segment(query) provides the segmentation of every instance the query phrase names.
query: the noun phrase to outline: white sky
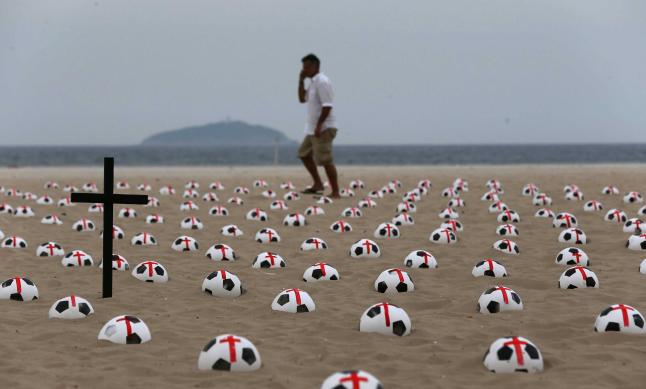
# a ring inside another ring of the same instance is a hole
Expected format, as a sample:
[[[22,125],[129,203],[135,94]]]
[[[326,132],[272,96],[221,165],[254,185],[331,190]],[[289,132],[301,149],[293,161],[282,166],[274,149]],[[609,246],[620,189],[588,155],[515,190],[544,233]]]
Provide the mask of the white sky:
[[[3,144],[132,144],[155,132],[230,118],[273,126],[295,139],[301,139],[306,107],[297,103],[296,90],[301,57],[311,51],[322,57],[322,69],[332,80],[335,87],[340,143],[473,143],[646,142],[646,1],[596,0],[411,0],[407,1],[303,0],[109,0],[88,1],[56,0],[27,1],[0,0],[0,134]]]

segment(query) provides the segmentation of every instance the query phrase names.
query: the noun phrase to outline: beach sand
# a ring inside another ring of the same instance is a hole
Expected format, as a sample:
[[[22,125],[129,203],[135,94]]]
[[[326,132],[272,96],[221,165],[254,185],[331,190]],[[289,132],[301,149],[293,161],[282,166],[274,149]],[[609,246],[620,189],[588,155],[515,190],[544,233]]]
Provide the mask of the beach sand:
[[[50,240],[62,244],[65,250],[82,249],[92,255],[97,265],[101,258],[99,231],[83,233],[72,231],[71,225],[84,215],[101,225],[101,214],[87,214],[87,205],[60,208],[0,195],[0,202],[31,205],[37,217],[24,219],[0,214],[0,231],[25,238],[30,246],[22,250],[0,249],[0,279],[21,275],[30,278],[39,287],[40,299],[26,304],[1,300],[0,331],[1,346],[0,381],[9,388],[206,387],[229,388],[318,388],[328,375],[344,369],[364,369],[379,378],[386,388],[641,387],[646,376],[646,336],[594,333],[595,317],[611,303],[626,303],[646,314],[646,277],[637,270],[646,253],[627,250],[621,226],[603,221],[604,212],[582,212],[583,203],[564,200],[562,187],[575,182],[589,199],[600,199],[607,210],[616,206],[633,218],[640,206],[622,204],[622,196],[604,196],[599,193],[604,185],[617,185],[623,193],[630,190],[646,192],[645,165],[593,166],[339,167],[341,184],[360,177],[368,186],[353,198],[344,198],[324,207],[326,215],[309,217],[306,228],[282,227],[283,211],[269,211],[270,202],[251,186],[254,179],[265,178],[281,197],[280,182],[290,179],[301,190],[308,183],[305,171],[296,167],[178,168],[116,168],[116,179],[129,181],[132,194],[143,180],[154,186],[151,194],[161,200],[161,208],[137,207],[139,218],[114,220],[126,233],[126,240],[115,241],[115,252],[127,257],[131,267],[147,258],[160,261],[171,274],[167,284],[145,284],[125,272],[114,272],[114,299],[100,299],[101,275],[99,268],[63,268],[59,258],[36,258],[36,246]],[[569,291],[557,289],[557,279],[566,268],[553,263],[558,251],[568,246],[558,242],[551,220],[532,217],[538,208],[520,194],[523,185],[532,181],[555,200],[551,210],[573,212],[591,241],[584,249],[592,259],[590,267],[599,277],[601,288]],[[401,227],[401,239],[377,241],[383,252],[380,259],[352,259],[348,255],[349,246],[360,238],[371,238],[377,225],[392,218],[402,193],[427,177],[434,183],[429,195],[419,201],[414,226]],[[248,374],[197,370],[199,350],[213,337],[227,333],[243,336],[254,342],[262,357],[262,369]],[[545,361],[545,372],[538,374],[492,374],[481,364],[484,353],[494,339],[511,335],[526,336],[540,348]],[[52,196],[56,200],[66,195],[60,190],[43,190],[46,180],[79,186],[88,181],[102,182],[101,168],[27,168],[0,170],[0,185]],[[521,295],[526,309],[522,311],[483,316],[474,310],[480,294],[499,280],[470,275],[475,262],[491,256],[504,264],[510,276],[503,283]],[[519,256],[507,256],[491,248],[496,239],[496,215],[487,212],[488,203],[480,200],[487,178],[499,178],[506,192],[501,199],[520,214]],[[373,290],[374,279],[386,268],[403,267],[403,257],[415,249],[427,249],[438,259],[438,269],[407,269],[415,283],[415,292],[387,298]],[[442,246],[428,242],[429,233],[442,223],[437,214],[449,202],[439,194],[459,176],[469,181],[470,191],[462,194],[467,206],[459,210],[465,228],[454,246]],[[178,211],[184,183],[191,178],[200,182],[200,194],[207,193],[210,181],[221,180],[227,189],[218,193],[223,204],[238,184],[251,188],[243,206],[226,204],[231,216],[219,218],[207,215],[212,204],[197,200],[200,210],[190,213]],[[385,299],[405,309],[412,320],[413,334],[401,338],[358,332],[359,318],[366,308]],[[127,313],[143,318],[152,332],[152,342],[136,346],[122,346],[96,340],[100,328],[112,317]],[[404,184],[398,194],[377,199],[378,207],[365,210],[365,217],[349,220],[355,231],[340,235],[328,230],[344,208],[396,177]],[[215,298],[200,291],[202,281],[209,272],[223,268],[239,276],[248,292],[237,299]],[[52,302],[73,293],[89,299],[97,313],[83,320],[51,320],[46,316]],[[316,302],[316,312],[297,315],[270,310],[271,301],[281,290],[296,287],[308,291]],[[339,269],[340,281],[312,284],[301,281],[304,269],[322,260]],[[287,268],[272,271],[251,269],[253,257],[269,248],[286,258]],[[230,263],[214,262],[203,256],[207,248],[218,241],[234,247],[240,259]],[[200,250],[181,254],[170,249],[171,240],[185,233],[199,240]],[[252,241],[256,231],[265,226],[277,229],[283,241],[269,246]],[[159,246],[131,247],[129,238],[143,230],[152,233],[160,242]],[[328,241],[328,251],[300,252],[300,242],[313,235]],[[179,221],[188,215],[198,216],[206,227],[201,231],[180,230]],[[246,234],[238,239],[220,236],[219,227],[231,223],[237,224]],[[267,222],[245,221],[246,211],[259,206],[270,214]],[[315,199],[307,196],[289,203],[289,212],[304,211]],[[55,211],[65,222],[59,227],[40,224],[41,217]],[[164,225],[145,225],[145,215],[158,212],[166,218]],[[159,196],[158,188],[169,183],[179,190],[174,196]]]

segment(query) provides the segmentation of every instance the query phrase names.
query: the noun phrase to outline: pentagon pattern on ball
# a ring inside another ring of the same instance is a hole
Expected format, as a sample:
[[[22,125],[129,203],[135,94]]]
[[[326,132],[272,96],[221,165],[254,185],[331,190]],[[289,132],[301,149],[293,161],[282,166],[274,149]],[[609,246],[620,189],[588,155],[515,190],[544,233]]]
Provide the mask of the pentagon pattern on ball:
[[[233,192],[237,194],[241,194],[244,195],[249,194],[250,190],[247,187],[239,186],[235,188]]]
[[[372,199],[368,197],[367,197],[358,202],[358,205],[356,205],[360,208],[373,208],[377,207],[377,202]]]
[[[314,264],[306,269],[303,275],[303,281],[308,282],[328,281],[339,280],[340,278],[338,271],[333,267],[323,262]]]
[[[96,184],[97,183],[91,182],[87,182],[89,183],[85,183],[81,188],[82,191],[90,193],[96,193],[98,192],[98,188]]]
[[[378,190],[373,190],[368,193],[368,197],[375,199],[382,198],[383,198],[384,194],[382,191]]]
[[[281,238],[277,231],[271,228],[262,228],[257,232],[255,236],[255,240],[259,243],[276,243],[281,241]]]
[[[118,189],[130,189],[130,186],[128,182],[124,181],[119,181],[115,184],[117,190]]]
[[[476,263],[472,270],[472,275],[475,277],[480,277],[485,276],[497,278],[507,277],[507,272],[505,267],[500,263],[490,258],[483,260]]]
[[[532,203],[535,206],[550,206],[552,203],[552,198],[546,194],[542,193],[539,193],[534,196]]]
[[[198,182],[194,180],[191,180],[187,181],[184,187],[186,188],[184,189],[199,189],[200,185],[199,182]]]
[[[597,332],[619,332],[631,334],[637,334],[641,335],[645,333],[644,322],[644,318],[640,312],[631,306],[623,304],[614,304],[603,310],[597,317],[595,322],[594,329]]]
[[[419,181],[417,185],[418,188],[423,188],[430,189],[432,186],[432,181],[429,179],[423,179]],[[463,185],[463,182],[458,180],[460,180],[461,179],[456,179],[456,181],[454,181],[454,186],[459,186]]]
[[[481,198],[481,201],[491,201],[496,202],[500,200],[498,193],[495,191],[489,191],[485,193],[484,193]]]
[[[533,373],[542,372],[544,367],[543,357],[536,345],[524,337],[506,337],[498,339],[491,344],[485,354],[483,361],[485,367],[490,371],[494,373],[512,373],[516,372]]]
[[[153,215],[148,215],[146,218],[146,223],[149,224],[163,224],[164,222],[164,217],[160,215],[156,214],[151,214]]]
[[[603,205],[601,202],[594,200],[590,200],[584,204],[583,209],[586,212],[592,212],[596,211],[603,210]]]
[[[524,185],[522,191],[522,195],[525,196],[532,196],[532,197],[541,192],[538,186],[532,183],[527,183],[529,184]]]
[[[399,226],[414,225],[414,220],[412,216],[411,216],[406,212],[402,212],[396,216],[392,219],[392,223],[396,226]]]
[[[417,207],[414,203],[406,201],[405,202],[399,203],[396,209],[396,213],[406,212],[409,213],[414,213],[417,211]]]
[[[76,222],[72,225],[72,229],[78,231],[78,232],[87,231],[93,231],[95,230],[95,226],[94,222],[90,220],[85,218],[82,218]]]
[[[627,241],[626,243],[626,247],[632,250],[646,250],[646,234],[642,234],[638,235],[631,235]]]
[[[355,197],[356,195],[354,191],[352,189],[348,188],[341,188],[339,193],[342,198],[344,198]]]
[[[157,261],[149,261],[144,261],[135,266],[132,272],[132,276],[142,281],[153,283],[163,283],[167,282],[169,278],[167,270]]]
[[[584,245],[588,243],[588,239],[584,231],[578,228],[569,228],[562,231],[559,235],[558,241],[562,243],[579,244]]]
[[[411,292],[415,289],[413,281],[407,272],[397,268],[391,268],[393,269],[388,269],[382,272],[374,282],[374,289],[380,293],[393,294]]]
[[[538,210],[537,211],[534,215],[537,218],[553,218],[554,216],[553,210],[542,208]]]
[[[453,244],[457,242],[457,237],[454,231],[450,229],[446,228],[437,228],[430,234],[429,239],[431,242],[439,244]]]
[[[42,196],[36,200],[36,203],[40,205],[50,205],[54,203],[54,201],[51,197],[44,195],[46,196]]]
[[[215,181],[209,184],[209,189],[216,190],[224,190],[225,188],[223,184],[219,181]]]
[[[627,221],[627,217],[625,213],[625,212],[622,211],[614,208],[609,210],[606,214],[604,218],[605,221],[617,223],[624,223]]]
[[[119,219],[120,218],[135,218],[137,217],[137,213],[135,209],[131,208],[121,208],[118,214]]]
[[[572,214],[568,212],[562,212],[557,214],[554,218],[553,223],[553,227],[558,228],[566,228],[577,227],[577,221],[576,217]]]
[[[262,252],[254,258],[252,263],[252,267],[258,269],[263,268],[261,269],[280,268],[285,267],[286,263],[283,258],[279,255],[271,252]]]
[[[79,296],[71,295],[55,301],[49,311],[49,319],[82,319],[94,313],[94,310],[89,301]]]
[[[412,250],[404,259],[404,264],[406,267],[427,269],[436,268],[438,265],[436,260],[434,256],[430,252],[423,250]]]
[[[211,246],[207,251],[205,255],[208,258],[215,261],[235,261],[237,258],[235,251],[229,246],[225,244],[218,243]]]
[[[268,187],[268,184],[266,180],[262,179],[257,179],[253,181],[252,186],[255,188],[264,188]]]
[[[514,255],[518,255],[520,252],[519,247],[515,242],[508,239],[502,239],[497,241],[493,244],[493,248],[506,254]]]
[[[448,208],[452,208],[463,207],[467,206],[464,200],[458,197],[457,197],[450,199],[447,205]]]
[[[565,270],[559,278],[559,288],[564,289],[589,288],[599,288],[599,281],[595,273],[583,266],[575,266]]]
[[[63,222],[57,215],[53,214],[51,215],[47,215],[41,219],[41,223],[43,224],[52,225],[61,225],[64,223]]]
[[[198,358],[198,370],[214,370],[238,372],[243,372],[256,370],[261,367],[261,358],[259,353],[255,346],[247,339],[240,336],[228,334],[224,334],[217,337],[208,342],[203,348]]]
[[[5,248],[15,248],[19,249],[28,247],[27,246],[27,242],[22,238],[17,236],[9,236],[3,240],[1,245],[0,246],[0,247]]]
[[[360,332],[374,332],[391,336],[405,336],[410,334],[412,329],[411,321],[407,313],[401,308],[395,305],[385,302],[370,306],[361,316],[359,328]]]
[[[155,237],[151,234],[146,232],[142,232],[137,234],[133,236],[131,240],[131,244],[134,246],[142,246],[157,245],[157,241]]]
[[[183,193],[182,197],[186,199],[191,198],[197,198],[199,197],[199,193],[197,190],[191,189],[186,189]]]
[[[334,232],[338,233],[342,233],[351,232],[352,230],[352,226],[348,223],[343,221],[342,219],[331,224],[330,229]]]
[[[246,216],[246,220],[259,221],[267,221],[268,217],[267,213],[259,208],[255,208],[247,212]]]
[[[299,213],[293,213],[285,216],[283,220],[283,225],[288,226],[297,227],[301,227],[306,225],[306,221],[305,217],[301,214]]]
[[[230,224],[222,227],[220,231],[223,236],[239,237],[240,236],[244,235],[244,232],[235,225],[234,224]]]
[[[640,216],[646,216],[646,206],[642,206],[644,207],[641,207],[637,213]]]
[[[151,340],[151,334],[149,329],[145,323],[138,317],[129,315],[122,315],[113,318],[104,325],[99,332],[98,339],[108,341],[117,344],[139,344],[147,342]]]
[[[72,250],[64,256],[61,260],[61,265],[68,267],[94,266],[94,261],[89,254],[82,250]]]
[[[215,202],[219,201],[219,198],[215,192],[207,192],[202,196],[202,200],[206,202]]]
[[[517,227],[512,224],[501,224],[503,225],[499,225],[496,229],[496,234],[500,236],[517,236],[519,235],[519,231]]]
[[[446,219],[455,219],[459,218],[459,214],[458,212],[451,208],[444,208],[438,215],[439,218]]]
[[[318,204],[331,204],[334,202],[333,199],[327,196],[322,196],[315,202]]]
[[[230,214],[229,213],[228,209],[222,206],[213,206],[209,211],[209,215],[214,216],[227,216]]]
[[[627,193],[626,193],[623,198],[623,202],[626,204],[641,203],[643,203],[643,197],[640,192],[632,191]]]
[[[284,200],[275,200],[277,201],[273,201],[270,206],[270,210],[285,210],[289,209],[289,208]]]
[[[17,217],[32,217],[35,215],[31,207],[24,205],[23,205],[16,207],[14,210],[14,216]]]
[[[291,201],[300,200],[301,198],[300,194],[299,193],[294,191],[291,191],[284,194],[283,199],[286,201]]]
[[[459,197],[460,195],[460,191],[453,187],[448,187],[444,189],[441,194],[442,197],[451,197],[449,198]]]
[[[520,215],[515,211],[507,209],[499,214],[498,213],[497,220],[500,223],[515,223],[520,222]]]
[[[577,189],[567,192],[564,196],[566,200],[571,201],[575,201],[584,200],[584,193]]]
[[[354,179],[349,183],[349,187],[352,189],[364,189],[365,187],[365,185],[363,181],[359,179]]]
[[[125,271],[129,269],[129,265],[128,262],[125,257],[122,256],[117,254],[113,254],[112,257],[111,264],[112,262],[112,270],[121,271]],[[102,269],[103,267],[103,260],[99,263],[99,268]]]
[[[507,205],[504,202],[500,201],[496,201],[489,205],[488,210],[489,213],[498,213],[503,212],[509,209]]]
[[[181,212],[182,211],[186,212],[188,211],[199,210],[199,206],[192,201],[188,201],[181,203],[179,208]]]
[[[353,207],[348,207],[343,210],[341,214],[342,217],[359,218],[363,216],[363,212],[359,208]]]
[[[55,242],[45,242],[38,246],[36,250],[36,256],[42,257],[57,256],[64,256],[64,251],[61,245]]]
[[[310,251],[315,250],[313,251],[324,250],[328,248],[328,247],[327,243],[323,240],[319,238],[315,237],[310,237],[303,241],[300,247],[301,252],[302,251]]]
[[[560,251],[556,257],[555,262],[560,265],[572,265],[589,266],[590,263],[588,255],[581,249],[574,247],[569,247]]]
[[[172,242],[171,247],[174,251],[185,252],[194,251],[198,249],[199,247],[197,240],[191,237],[186,235],[182,235],[177,238]]]
[[[352,257],[360,257],[377,258],[381,256],[381,251],[378,245],[373,241],[369,239],[360,239],[351,246],[349,255]]]
[[[324,215],[325,213],[324,209],[320,207],[316,206],[309,206],[305,211],[305,215],[310,216],[320,215]]]
[[[189,217],[187,217],[183,219],[180,223],[180,228],[185,229],[197,230],[201,230],[205,227],[204,226],[200,219],[193,216]]]
[[[400,232],[398,228],[394,224],[388,223],[381,223],[374,232],[374,237],[380,239],[384,238],[387,239],[395,239],[400,237]]]
[[[601,193],[605,195],[619,195],[620,191],[619,188],[612,186],[606,186],[602,189]]]
[[[383,389],[383,386],[377,378],[368,372],[361,370],[347,370],[349,371],[336,372],[325,379],[321,386],[321,389]]]
[[[15,277],[7,280],[0,284],[0,299],[19,301],[30,301],[38,299],[38,290],[35,284],[30,279],[23,277]]]
[[[88,208],[88,212],[91,213],[100,213],[104,212],[104,209],[103,204],[99,203],[94,203],[96,204],[91,204]]]
[[[441,226],[440,224],[440,229],[448,229],[454,232],[460,232],[464,230],[464,228],[461,222],[455,219],[450,219],[442,222]]]
[[[639,234],[643,231],[646,232],[646,226],[644,226],[644,222],[641,219],[637,218],[629,218],[625,223],[623,227],[623,232],[635,234]]]
[[[523,310],[523,303],[520,297],[516,292],[509,288],[508,288],[501,285],[487,289],[483,292],[478,301],[476,309],[479,312],[485,314],[490,314],[508,311],[518,311]]]
[[[315,309],[315,304],[312,298],[306,291],[295,288],[284,290],[276,296],[272,303],[271,308],[276,311],[280,311],[292,313],[302,313],[313,312]]]
[[[246,292],[245,291],[239,278],[234,274],[222,269],[222,270],[215,271],[206,276],[202,284],[202,291],[213,296],[230,298],[237,297]]]
[[[13,208],[10,204],[4,203],[0,203],[0,214],[12,214],[13,212]]]

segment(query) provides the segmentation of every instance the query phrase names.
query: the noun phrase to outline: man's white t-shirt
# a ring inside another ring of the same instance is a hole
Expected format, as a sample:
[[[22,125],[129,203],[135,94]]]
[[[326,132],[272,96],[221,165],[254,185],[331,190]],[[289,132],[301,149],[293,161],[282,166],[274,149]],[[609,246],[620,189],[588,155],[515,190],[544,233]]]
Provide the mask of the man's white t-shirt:
[[[306,92],[307,112],[307,121],[305,127],[305,133],[309,135],[313,135],[323,107],[333,107],[333,101],[334,97],[330,79],[320,71],[312,78],[309,86]],[[335,110],[332,108],[322,126],[322,130],[329,128],[336,128]]]

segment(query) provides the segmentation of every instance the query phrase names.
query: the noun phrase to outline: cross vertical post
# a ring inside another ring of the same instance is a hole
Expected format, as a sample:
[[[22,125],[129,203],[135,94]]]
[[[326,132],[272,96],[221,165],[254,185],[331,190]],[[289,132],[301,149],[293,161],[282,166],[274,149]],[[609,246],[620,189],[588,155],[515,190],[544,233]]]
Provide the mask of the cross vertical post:
[[[112,266],[113,244],[113,212],[114,162],[114,158],[107,156],[104,160],[104,195],[103,241],[103,270],[102,274],[103,288],[102,290],[103,298],[108,298],[112,297]]]

